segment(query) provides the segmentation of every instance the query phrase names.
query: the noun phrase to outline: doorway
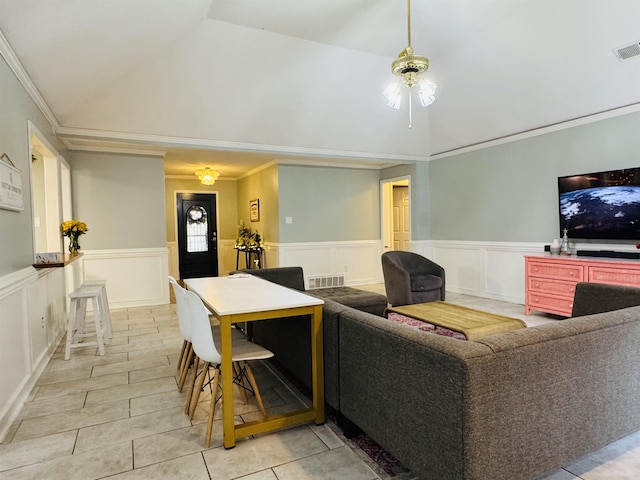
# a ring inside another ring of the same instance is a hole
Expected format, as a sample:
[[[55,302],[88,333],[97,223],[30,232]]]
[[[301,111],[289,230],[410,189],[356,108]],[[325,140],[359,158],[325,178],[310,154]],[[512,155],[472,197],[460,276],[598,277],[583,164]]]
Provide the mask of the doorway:
[[[217,193],[176,193],[177,211],[177,232],[179,263],[179,273],[181,279],[218,276],[217,202]]]
[[[49,143],[44,136],[32,123],[28,121],[29,141],[29,146],[31,158],[30,167],[30,172],[33,232],[33,245],[34,253],[54,252],[65,251],[68,240],[63,241],[60,231],[60,225],[64,220],[72,218],[71,184],[70,167],[66,162]]]
[[[410,181],[409,177],[402,177],[400,178],[386,180],[381,182],[381,217],[383,248],[385,252],[391,250],[399,250],[410,251],[410,246],[411,236]]]

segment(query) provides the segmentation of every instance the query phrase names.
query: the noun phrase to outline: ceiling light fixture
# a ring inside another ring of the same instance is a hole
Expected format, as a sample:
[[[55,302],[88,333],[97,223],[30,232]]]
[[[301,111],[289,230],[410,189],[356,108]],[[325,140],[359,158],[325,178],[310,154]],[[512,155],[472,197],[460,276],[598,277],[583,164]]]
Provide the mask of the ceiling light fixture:
[[[205,169],[200,169],[195,171],[195,175],[199,177],[200,182],[205,185],[213,185],[218,178],[220,177],[220,173],[208,167],[203,168]]]
[[[423,78],[419,78],[421,74],[427,71],[429,67],[429,62],[428,58],[419,55],[415,55],[411,46],[411,9],[410,0],[407,0],[408,20],[408,46],[399,54],[397,59],[392,62],[391,69],[392,73],[399,77],[396,82],[390,85],[385,89],[384,94],[388,101],[387,105],[395,109],[399,109],[404,95],[408,93],[409,102],[409,128],[412,128],[412,88],[417,85],[417,93],[421,106],[426,107],[435,101],[435,95],[436,85],[428,80]]]

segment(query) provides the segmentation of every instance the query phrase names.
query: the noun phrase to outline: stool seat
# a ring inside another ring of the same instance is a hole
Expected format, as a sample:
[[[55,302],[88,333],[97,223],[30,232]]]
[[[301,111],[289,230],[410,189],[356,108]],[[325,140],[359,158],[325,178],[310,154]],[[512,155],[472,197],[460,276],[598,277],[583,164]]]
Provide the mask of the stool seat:
[[[98,354],[104,355],[105,334],[107,327],[107,314],[105,310],[105,304],[103,301],[103,288],[99,286],[81,286],[69,294],[69,304],[66,345],[65,348],[65,360],[69,360],[71,349],[76,348],[96,345],[98,348]],[[88,329],[86,320],[87,312],[87,304],[90,299],[92,303],[93,311],[94,329]],[[95,340],[85,341],[87,337],[95,337]]]

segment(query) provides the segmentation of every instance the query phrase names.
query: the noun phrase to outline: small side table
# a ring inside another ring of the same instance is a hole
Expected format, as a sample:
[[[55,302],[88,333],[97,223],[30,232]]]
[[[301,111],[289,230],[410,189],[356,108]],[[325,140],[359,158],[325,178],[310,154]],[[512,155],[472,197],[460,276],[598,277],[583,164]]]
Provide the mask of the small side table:
[[[253,246],[235,245],[233,249],[236,249],[236,270],[240,269],[239,268],[239,263],[240,253],[244,251],[245,261],[245,269],[259,268],[263,268],[264,264],[264,260],[263,255],[264,251],[263,247],[259,246]],[[251,258],[253,254],[255,256],[255,260],[252,263]]]

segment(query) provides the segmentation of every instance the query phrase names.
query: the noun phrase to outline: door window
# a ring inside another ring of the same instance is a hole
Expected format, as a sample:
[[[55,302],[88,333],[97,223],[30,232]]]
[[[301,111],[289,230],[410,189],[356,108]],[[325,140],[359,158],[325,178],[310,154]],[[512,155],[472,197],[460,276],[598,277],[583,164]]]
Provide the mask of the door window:
[[[202,206],[194,205],[187,210],[186,221],[186,229],[187,243],[186,241],[187,252],[191,253],[196,252],[208,252],[208,225],[207,212]]]

